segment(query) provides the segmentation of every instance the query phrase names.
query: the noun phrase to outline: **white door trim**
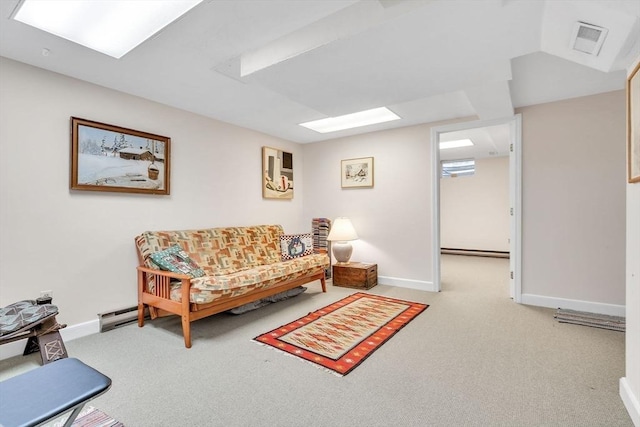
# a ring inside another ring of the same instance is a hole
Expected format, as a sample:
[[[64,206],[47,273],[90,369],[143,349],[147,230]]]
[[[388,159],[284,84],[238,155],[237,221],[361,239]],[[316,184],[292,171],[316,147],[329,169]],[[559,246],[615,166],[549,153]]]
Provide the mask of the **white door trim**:
[[[432,228],[433,244],[432,248],[433,254],[432,264],[433,276],[433,291],[441,291],[440,250],[441,243],[440,232],[440,186],[441,172],[439,146],[440,135],[444,133],[503,124],[509,124],[511,128],[511,140],[514,150],[511,158],[515,163],[515,169],[509,179],[513,181],[510,186],[510,199],[514,205],[513,225],[510,229],[515,230],[515,235],[511,235],[511,268],[513,272],[510,289],[515,302],[520,303],[522,294],[521,281],[521,241],[522,232],[521,228],[522,208],[522,164],[521,147],[522,143],[521,130],[521,115],[517,114],[511,117],[491,120],[481,120],[431,127],[432,155]]]

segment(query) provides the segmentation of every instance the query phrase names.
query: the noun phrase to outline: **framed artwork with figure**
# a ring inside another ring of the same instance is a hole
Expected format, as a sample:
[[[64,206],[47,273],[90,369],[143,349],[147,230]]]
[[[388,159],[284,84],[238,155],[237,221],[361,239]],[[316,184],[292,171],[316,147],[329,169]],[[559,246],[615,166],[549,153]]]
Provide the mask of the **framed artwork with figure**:
[[[270,199],[292,199],[294,190],[293,161],[293,157],[292,153],[282,150],[264,146],[262,149],[262,166],[263,170],[262,189],[263,198]]]

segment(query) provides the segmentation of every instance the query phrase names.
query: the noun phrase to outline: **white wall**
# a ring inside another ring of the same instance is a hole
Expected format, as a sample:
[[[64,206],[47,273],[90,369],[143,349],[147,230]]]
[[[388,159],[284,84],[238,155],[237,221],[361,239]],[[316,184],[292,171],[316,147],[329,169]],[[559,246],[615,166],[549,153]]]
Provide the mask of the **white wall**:
[[[624,402],[636,426],[640,426],[640,182],[626,185],[627,214],[626,219],[627,234],[626,249],[626,368],[625,377],[620,380],[620,392]],[[639,59],[628,70],[629,75],[640,61]]]
[[[55,304],[59,306],[58,322],[72,325],[97,319],[98,313],[137,304],[134,236],[145,230],[279,223],[289,232],[311,231],[311,218],[302,217],[304,163],[299,145],[12,61],[0,57],[0,306],[24,299],[37,298],[41,290],[53,290]],[[70,116],[74,116],[171,137],[171,195],[165,196],[69,191],[70,153]],[[294,153],[295,193],[293,201],[263,200],[261,190],[261,148],[264,144],[285,149]]]
[[[432,289],[431,210],[431,173],[430,128],[427,124],[343,138],[304,146],[305,170],[305,190],[310,196],[305,198],[304,216],[319,216],[333,218],[340,216],[350,217],[360,239],[352,243],[354,250],[351,260],[378,263],[379,282],[423,289]],[[362,157],[374,157],[374,187],[341,189],[340,170],[341,160]]]
[[[509,157],[504,157],[476,159],[476,169],[474,175],[440,179],[440,216],[441,248],[510,252],[509,241]]]
[[[592,96],[522,108],[518,111],[523,117],[523,191],[522,301],[528,304],[624,314],[625,296],[624,260],[625,252],[625,114],[624,90]],[[379,132],[305,145],[305,190],[314,196],[304,199],[304,216],[351,217],[361,239],[355,242],[353,259],[378,263],[380,282],[429,289],[432,285],[431,222],[430,127],[438,123]],[[340,160],[368,156],[375,157],[375,185],[373,189],[340,189]]]
[[[624,314],[625,294],[625,169],[625,96],[623,90],[603,94],[521,108],[523,135],[523,171],[522,302],[540,305],[571,308],[582,305],[582,309]]]
[[[636,425],[640,427],[640,183],[627,185],[627,245],[626,268],[626,369],[625,376],[621,381],[621,393],[626,406]]]

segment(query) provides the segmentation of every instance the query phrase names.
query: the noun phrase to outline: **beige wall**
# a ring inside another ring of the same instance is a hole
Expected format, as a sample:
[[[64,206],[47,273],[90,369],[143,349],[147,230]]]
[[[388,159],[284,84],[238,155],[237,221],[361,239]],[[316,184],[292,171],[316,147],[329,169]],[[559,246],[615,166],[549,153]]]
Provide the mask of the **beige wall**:
[[[292,143],[5,59],[0,60],[0,305],[37,296],[41,290],[52,289],[61,313],[59,321],[73,325],[96,320],[97,313],[136,304],[134,236],[145,229],[182,228],[280,222],[289,232],[308,231],[312,216],[350,216],[361,238],[354,243],[354,259],[379,263],[380,283],[429,289],[433,279],[431,244],[431,164],[430,129],[433,123],[305,145]],[[615,92],[521,109],[523,126],[523,291],[542,304],[560,299],[624,306],[624,262],[625,256],[624,93]],[[171,196],[162,196],[68,191],[69,184],[69,116],[76,116],[172,137]],[[292,201],[262,200],[260,147],[264,144],[293,151],[297,193]],[[340,159],[374,156],[375,186],[371,189],[340,189]],[[638,196],[629,188],[629,197]]]
[[[440,187],[441,247],[445,248],[510,252],[509,241],[509,157],[504,157],[476,159],[475,175],[452,178],[444,178],[440,180]]]
[[[97,320],[97,313],[137,305],[134,236],[147,229],[173,229],[265,223],[280,223],[290,232],[311,231],[311,219],[302,217],[303,184],[303,158],[299,145],[66,77],[9,60],[0,57],[0,305],[38,296],[41,290],[53,290],[54,300],[60,310],[58,321],[72,325]],[[75,116],[172,137],[171,196],[161,196],[69,191],[70,123],[70,116]],[[295,182],[295,195],[293,201],[263,200],[261,192],[261,148],[265,145],[291,150],[294,155],[294,172],[301,180]]]
[[[625,113],[624,90],[519,109],[523,119],[523,172],[523,237],[522,290],[524,302],[536,301],[536,297],[577,300],[624,306],[625,202]]]

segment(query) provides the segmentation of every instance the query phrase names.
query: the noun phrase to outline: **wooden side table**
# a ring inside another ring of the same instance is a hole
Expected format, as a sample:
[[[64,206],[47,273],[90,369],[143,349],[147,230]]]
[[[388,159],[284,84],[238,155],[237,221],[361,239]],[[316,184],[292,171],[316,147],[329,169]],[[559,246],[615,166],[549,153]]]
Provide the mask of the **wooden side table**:
[[[369,289],[377,285],[377,264],[354,262],[350,262],[345,264],[335,264],[333,267],[333,285],[336,286],[363,289]]]

